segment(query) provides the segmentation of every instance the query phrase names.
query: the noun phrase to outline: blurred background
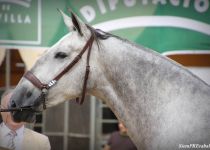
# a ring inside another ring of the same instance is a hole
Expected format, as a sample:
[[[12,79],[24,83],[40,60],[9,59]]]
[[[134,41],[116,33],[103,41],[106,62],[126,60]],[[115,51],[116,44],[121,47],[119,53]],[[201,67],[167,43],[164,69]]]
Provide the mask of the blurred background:
[[[127,39],[138,44],[152,49],[182,64],[199,77],[210,85],[210,4],[209,0],[117,0],[28,0],[0,0],[0,94],[7,89],[15,87],[25,71],[30,69],[36,60],[46,49],[54,44],[63,36],[68,32],[57,9],[58,8],[68,13],[67,9],[70,8],[85,22],[95,27]],[[118,130],[117,124],[118,122],[115,116],[107,106],[95,97],[90,96],[85,99],[84,105],[80,106],[73,101],[69,101],[47,110],[38,116],[37,114],[36,125],[27,125],[36,131],[47,135],[50,139],[52,150],[100,150],[106,142],[111,132]]]

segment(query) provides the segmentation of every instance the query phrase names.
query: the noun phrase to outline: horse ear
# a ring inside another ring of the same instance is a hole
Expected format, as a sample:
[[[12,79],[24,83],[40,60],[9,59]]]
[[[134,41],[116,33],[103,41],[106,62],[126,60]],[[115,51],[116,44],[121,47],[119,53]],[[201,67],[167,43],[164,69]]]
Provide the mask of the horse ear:
[[[81,21],[80,20],[71,10],[71,15],[73,24],[74,26],[77,30],[81,36],[83,36],[82,29],[82,24],[85,24]]]
[[[83,28],[85,24],[70,10],[69,10],[71,14],[71,18],[64,13],[64,12],[59,9],[57,10],[62,14],[64,21],[65,25],[68,27],[69,31],[76,30],[78,31],[81,36],[83,36],[83,32],[82,28]]]
[[[65,14],[62,10],[58,9],[57,9],[61,14],[64,20],[65,25],[68,27],[69,31],[72,31],[74,28],[74,26],[72,21],[70,17]]]

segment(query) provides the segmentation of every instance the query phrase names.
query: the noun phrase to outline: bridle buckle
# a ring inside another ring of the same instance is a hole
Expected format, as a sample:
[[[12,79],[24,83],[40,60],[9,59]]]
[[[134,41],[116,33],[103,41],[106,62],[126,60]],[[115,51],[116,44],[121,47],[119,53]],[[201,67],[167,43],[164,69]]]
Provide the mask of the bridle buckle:
[[[53,80],[49,82],[48,85],[49,88],[55,85],[57,81],[55,80]]]

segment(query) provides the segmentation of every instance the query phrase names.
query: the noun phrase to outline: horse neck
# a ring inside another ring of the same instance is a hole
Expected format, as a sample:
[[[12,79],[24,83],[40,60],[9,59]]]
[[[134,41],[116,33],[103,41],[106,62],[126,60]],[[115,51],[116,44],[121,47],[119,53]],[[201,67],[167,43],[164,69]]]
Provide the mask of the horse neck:
[[[149,50],[141,49],[133,44],[126,41],[118,40],[120,39],[110,37],[108,40],[102,41],[100,50],[98,50],[98,53],[94,60],[99,65],[93,68],[100,68],[98,71],[93,71],[95,75],[95,85],[93,89],[91,94],[95,95],[105,101],[113,110],[119,118],[122,118],[121,115],[127,114],[126,110],[130,112],[133,111],[138,111],[133,108],[134,103],[137,107],[139,109],[141,101],[139,100],[142,92],[142,94],[147,91],[146,87],[148,80],[149,76],[147,74],[151,75],[157,66],[161,63],[159,58],[158,58],[157,54],[153,53]]]
[[[122,121],[129,129],[129,133],[135,143],[142,146],[145,139],[148,139],[154,135],[155,129],[149,128],[158,123],[157,120],[157,115],[164,104],[169,103],[172,99],[169,98],[173,96],[171,90],[177,88],[181,91],[185,84],[188,85],[188,90],[191,85],[196,85],[199,89],[204,85],[200,80],[196,79],[193,75],[174,62],[169,61],[167,58],[163,57],[152,51],[144,48],[138,47],[126,41],[125,41],[110,37],[109,39],[102,41],[100,50],[98,50],[97,59],[98,66],[95,68],[99,68],[95,77],[95,85],[91,94],[92,94],[106,102],[106,103],[112,110],[120,121]],[[198,83],[191,84],[192,80]]]
[[[135,140],[139,140],[135,143],[138,145],[141,137],[143,140],[144,130],[140,128],[144,126],[144,116],[147,111],[152,109],[152,106],[141,103],[146,99],[140,94],[147,91],[144,86],[146,83],[144,75],[151,71],[152,68],[147,67],[148,59],[152,59],[153,55],[143,50],[139,50],[139,48],[134,45],[127,43],[127,41],[122,41],[118,39],[114,38],[109,38],[101,43],[101,48],[98,52],[98,67],[101,70],[95,72],[99,73],[95,76],[96,80],[96,84],[92,91],[91,95],[92,94],[106,102],[106,103],[111,109],[115,114],[120,121],[124,123],[129,130],[129,135]],[[151,62],[151,64],[155,62]],[[140,144],[141,146],[144,144]]]

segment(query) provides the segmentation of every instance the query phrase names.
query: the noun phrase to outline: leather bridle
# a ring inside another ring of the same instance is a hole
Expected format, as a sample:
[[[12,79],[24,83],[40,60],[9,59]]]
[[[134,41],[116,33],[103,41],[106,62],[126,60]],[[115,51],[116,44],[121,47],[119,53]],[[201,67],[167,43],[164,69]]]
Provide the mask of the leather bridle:
[[[43,105],[43,109],[46,109],[46,96],[50,88],[54,86],[59,79],[70,70],[72,69],[75,64],[79,61],[86,50],[88,50],[87,54],[86,69],[83,86],[82,92],[82,96],[80,100],[78,99],[80,98],[76,98],[76,101],[80,104],[82,104],[84,102],[86,91],[87,82],[90,70],[89,59],[90,61],[90,56],[92,45],[94,41],[94,36],[93,33],[85,45],[80,53],[70,62],[68,66],[67,66],[54,78],[47,84],[42,83],[31,71],[27,71],[24,75],[25,78],[27,79],[35,86],[40,90],[41,90],[41,94],[40,97],[42,101]]]
[[[46,84],[41,82],[31,71],[27,71],[24,75],[23,77],[30,81],[33,85],[37,87],[41,92],[40,96],[37,98],[41,100],[43,105],[43,109],[46,109],[46,97],[50,88],[52,88],[61,77],[65,74],[79,61],[86,50],[88,50],[87,54],[86,69],[83,86],[82,92],[82,96],[80,100],[78,99],[80,98],[76,98],[76,101],[80,104],[82,104],[84,101],[86,92],[87,82],[90,70],[90,63],[89,65],[90,56],[92,45],[94,41],[94,34],[92,34],[88,41],[86,43],[82,50],[64,69],[55,77],[48,83]],[[29,110],[37,112],[33,109],[33,106],[27,106],[25,107],[16,108],[4,109],[0,109],[1,112],[14,111],[18,111]]]

